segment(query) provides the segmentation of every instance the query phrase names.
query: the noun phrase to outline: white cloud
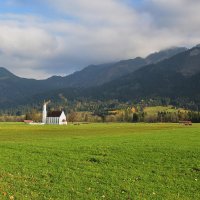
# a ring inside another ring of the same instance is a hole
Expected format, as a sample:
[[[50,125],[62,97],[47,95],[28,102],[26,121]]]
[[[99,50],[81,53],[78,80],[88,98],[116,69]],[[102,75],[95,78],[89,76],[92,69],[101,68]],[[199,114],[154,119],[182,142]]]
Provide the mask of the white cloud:
[[[43,63],[46,60],[51,60],[59,54],[60,42],[59,37],[49,32],[48,29],[42,28],[43,22],[38,19],[31,16],[25,15],[16,15],[9,14],[1,16],[0,17],[0,65],[7,67],[15,73],[22,76],[40,78],[44,77],[44,75],[48,76],[48,67],[46,70],[47,72],[45,73],[41,70]],[[39,72],[36,71],[40,69],[42,73],[38,76]],[[30,74],[27,73],[30,71]]]
[[[200,25],[199,16],[200,2],[196,0],[143,0],[141,5],[136,8],[130,6],[123,1],[117,0],[78,0],[74,1],[68,0],[44,0],[59,17],[48,19],[44,16],[37,16],[33,14],[26,15],[20,14],[14,14],[0,15],[0,65],[7,67],[14,72],[22,76],[39,78],[46,77],[52,74],[67,74],[87,65],[107,62],[147,55],[148,53],[172,46],[194,45],[200,41]]]

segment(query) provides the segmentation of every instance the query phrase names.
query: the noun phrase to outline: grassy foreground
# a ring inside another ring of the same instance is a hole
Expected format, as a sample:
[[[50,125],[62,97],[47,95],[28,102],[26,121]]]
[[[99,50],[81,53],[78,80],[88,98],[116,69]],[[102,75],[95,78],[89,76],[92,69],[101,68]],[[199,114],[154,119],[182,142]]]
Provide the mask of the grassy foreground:
[[[77,126],[73,125],[65,126],[32,126],[21,124],[8,124],[0,124],[0,199],[17,199],[21,200],[25,199],[30,200],[56,199],[60,200],[65,199],[84,199],[82,200],[109,199],[117,200],[124,199],[167,199],[171,200],[176,199],[200,199],[200,125],[196,124],[191,127],[187,127],[176,124],[90,124]]]

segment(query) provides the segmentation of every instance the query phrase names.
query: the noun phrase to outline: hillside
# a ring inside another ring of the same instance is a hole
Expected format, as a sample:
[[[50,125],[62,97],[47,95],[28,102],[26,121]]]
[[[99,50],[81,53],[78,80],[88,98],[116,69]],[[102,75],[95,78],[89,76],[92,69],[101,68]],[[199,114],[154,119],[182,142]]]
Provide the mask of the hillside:
[[[69,88],[56,90],[39,95],[35,96],[34,99],[41,101],[44,96],[54,100],[58,99],[59,94],[62,93],[66,97],[71,100],[79,98],[94,99],[99,100],[103,100],[117,99],[121,101],[127,101],[156,98],[169,98],[173,100],[184,101],[194,101],[200,104],[200,95],[198,91],[200,91],[200,47],[197,46],[187,51],[178,54],[170,58],[154,64],[147,65],[139,69],[134,72],[112,81],[101,86],[86,89],[74,88]]]
[[[169,49],[168,49],[157,52],[151,54],[145,58],[137,57],[135,59],[123,60],[115,63],[96,65],[91,65],[87,67],[80,71],[76,72],[75,73],[65,77],[53,77],[47,80],[50,84],[54,81],[54,85],[56,85],[60,87],[60,88],[65,87],[78,87],[85,88],[99,86],[109,82],[133,72],[148,64],[156,63],[160,61],[171,57],[179,53],[186,51],[188,49],[181,47],[177,47]]]
[[[55,102],[60,99],[59,94],[63,94],[70,102],[76,99],[82,99],[83,101],[92,100],[100,100],[105,101],[115,99],[126,102],[127,101],[131,102],[132,101],[138,102],[143,99],[147,100],[154,99],[170,99],[170,104],[181,106],[185,106],[191,109],[197,109],[197,106],[200,105],[200,96],[198,91],[200,91],[200,54],[197,52],[200,52],[200,47],[194,47],[194,48],[176,55],[170,58],[155,64],[148,65],[141,68],[134,72],[115,80],[105,84],[101,86],[90,88],[85,89],[77,88],[69,88],[54,90],[36,95],[30,98],[30,101],[41,102],[44,98],[51,99]],[[188,104],[193,103],[190,105]]]
[[[27,99],[32,96],[41,93],[43,93],[52,89],[56,89],[57,87],[53,85],[49,85],[46,81],[42,80],[28,79],[19,77],[13,74],[6,69],[2,67],[0,69],[0,105],[8,107],[12,105],[17,105],[21,103],[21,102],[25,102],[27,103],[25,99]]]
[[[0,104],[5,103],[7,104],[12,103],[16,101],[20,98],[20,99],[24,97],[33,93],[34,87],[33,88],[30,93],[30,91],[28,88],[32,87],[35,82],[32,80],[25,79],[18,77],[11,73],[7,70],[6,69],[1,67],[0,70]]]
[[[170,58],[160,62],[156,64],[152,64],[144,67],[140,69],[135,72],[116,80],[104,85],[98,89],[103,92],[100,94],[105,98],[119,98],[125,100],[136,98],[148,98],[157,96],[164,97],[178,98],[179,97],[185,97],[193,99],[195,98],[199,98],[200,82],[200,47],[197,46],[185,52],[183,52]]]
[[[45,99],[49,96],[54,96],[50,98],[57,98],[58,95],[55,96],[54,93],[59,93],[61,89],[65,88],[69,88],[69,89],[64,89],[65,93],[68,91],[67,94],[68,97],[74,98],[88,94],[93,96],[93,94],[89,94],[90,89],[84,92],[78,88],[83,88],[99,86],[110,81],[117,79],[123,76],[131,73],[139,69],[147,63],[146,59],[141,58],[137,57],[137,58],[129,60],[120,61],[115,63],[98,65],[96,66],[92,65],[80,71],[68,76],[64,77],[54,76],[48,79],[44,80],[38,80],[21,78],[16,76],[4,68],[0,68],[0,105],[3,107],[8,107],[17,105],[30,103],[36,101],[36,99]],[[153,54],[148,57],[148,63],[151,56],[151,62],[155,62],[158,60],[166,58],[166,56],[170,56],[175,54],[179,52],[185,51],[185,48],[175,48],[175,49],[158,52]]]

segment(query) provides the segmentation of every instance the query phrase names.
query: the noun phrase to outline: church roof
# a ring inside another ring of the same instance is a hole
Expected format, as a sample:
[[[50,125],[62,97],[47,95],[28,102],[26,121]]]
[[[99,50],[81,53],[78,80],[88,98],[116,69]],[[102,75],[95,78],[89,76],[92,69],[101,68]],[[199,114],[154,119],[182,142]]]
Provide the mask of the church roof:
[[[47,117],[60,117],[62,113],[62,111],[50,111],[52,112],[48,112]]]

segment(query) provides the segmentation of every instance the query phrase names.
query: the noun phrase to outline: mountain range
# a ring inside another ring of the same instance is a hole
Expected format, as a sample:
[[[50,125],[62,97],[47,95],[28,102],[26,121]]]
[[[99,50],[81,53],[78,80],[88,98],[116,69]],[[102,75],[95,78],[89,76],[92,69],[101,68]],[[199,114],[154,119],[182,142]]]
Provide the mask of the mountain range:
[[[172,48],[151,54],[145,58],[138,57],[134,59],[124,60],[118,62],[99,65],[90,65],[82,70],[65,77],[55,76],[45,80],[38,80],[21,78],[16,76],[4,68],[0,68],[0,106],[5,107],[27,104],[28,102],[41,101],[48,98],[53,99],[58,99],[61,93],[67,98],[73,99],[82,97],[86,98],[101,99],[117,99],[125,101],[133,99],[159,97],[182,98],[199,98],[200,80],[200,47],[198,45],[190,49],[182,48]]]
[[[158,96],[161,97],[180,98],[178,97],[194,99],[200,97],[200,47],[196,45],[196,47],[178,54],[172,57],[159,62],[154,64],[147,65],[132,73],[110,82],[104,85],[100,88],[101,92],[101,96],[108,98],[118,98],[126,100],[136,98],[150,98]]]
[[[85,88],[103,85],[104,84],[116,79],[133,72],[148,64],[156,63],[160,61],[182,52],[186,51],[187,49],[183,47],[175,47],[151,54],[145,58],[137,57],[133,59],[125,60],[113,63],[97,65],[91,65],[87,67],[82,70],[65,77],[59,77],[54,76],[47,80],[50,84],[52,81],[59,87],[72,87]]]

